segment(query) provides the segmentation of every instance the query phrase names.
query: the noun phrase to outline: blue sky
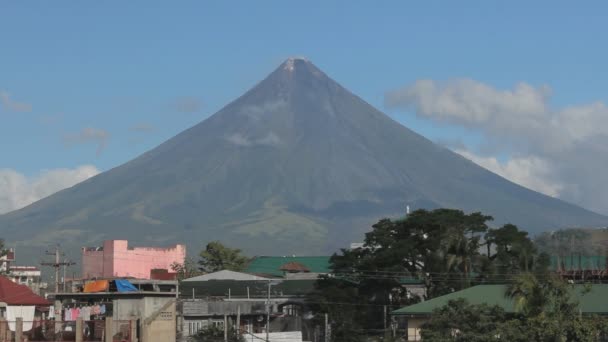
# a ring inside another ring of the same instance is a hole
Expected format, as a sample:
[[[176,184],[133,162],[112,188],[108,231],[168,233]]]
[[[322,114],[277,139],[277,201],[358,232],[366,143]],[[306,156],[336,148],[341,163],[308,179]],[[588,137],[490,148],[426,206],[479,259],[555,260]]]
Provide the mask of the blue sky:
[[[92,165],[103,171],[125,162],[207,117],[254,85],[290,55],[305,56],[341,84],[402,123],[433,140],[463,142],[466,149],[478,153],[488,141],[502,146],[483,155],[505,163],[516,155],[528,156],[530,151],[519,151],[513,144],[489,139],[490,130],[461,121],[439,120],[431,114],[416,116],[416,105],[385,107],[385,93],[411,85],[418,79],[437,80],[470,79],[498,90],[510,90],[520,81],[534,87],[550,86],[552,95],[546,104],[553,108],[576,106],[608,100],[605,62],[608,58],[608,49],[603,42],[607,27],[604,16],[608,7],[604,2],[531,1],[426,1],[422,2],[296,1],[229,1],[29,2],[0,2],[0,32],[4,32],[0,52],[0,92],[5,92],[4,105],[0,104],[0,169],[9,169],[26,177],[35,177],[45,170]],[[532,155],[551,161],[546,155],[533,151]],[[577,202],[573,194],[564,194],[564,198]],[[98,151],[101,139],[105,145]]]

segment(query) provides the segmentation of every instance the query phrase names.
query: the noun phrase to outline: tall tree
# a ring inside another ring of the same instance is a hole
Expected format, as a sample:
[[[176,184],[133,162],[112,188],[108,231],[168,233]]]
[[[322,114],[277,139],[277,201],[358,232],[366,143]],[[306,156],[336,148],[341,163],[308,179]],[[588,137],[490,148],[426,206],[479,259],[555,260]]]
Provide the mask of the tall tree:
[[[416,295],[412,295],[404,284],[413,281],[420,281],[427,286],[427,296],[432,297],[467,287],[474,278],[478,278],[486,257],[480,253],[481,239],[488,228],[485,222],[492,219],[479,213],[466,214],[458,210],[438,209],[433,211],[419,210],[413,212],[403,219],[397,220],[383,219],[372,226],[372,231],[367,234],[363,248],[352,250],[343,250],[331,258],[331,266],[333,277],[322,279],[317,282],[317,290],[309,299],[309,303],[314,304],[317,312],[328,312],[331,316],[340,318],[331,328],[344,330],[344,336],[348,336],[348,330],[354,327],[365,330],[381,331],[385,326],[383,309],[391,310],[421,300]],[[336,306],[328,305],[336,302],[339,297],[342,303],[348,303],[336,310]]]
[[[511,224],[507,224],[502,227],[497,229],[489,229],[485,236],[485,242],[488,256],[494,263],[498,278],[507,278],[511,275],[523,272],[530,272],[535,268],[537,269],[543,265],[538,263],[539,254],[533,241],[528,237],[528,233],[520,230],[517,226]]]
[[[191,258],[186,258],[183,264],[175,263],[171,264],[171,269],[177,273],[177,279],[181,281],[181,280],[197,276],[201,274],[201,272],[198,268],[195,261]]]
[[[206,249],[200,252],[199,269],[204,272],[214,272],[222,270],[241,271],[245,269],[249,260],[248,258],[242,255],[240,249],[233,249],[225,246],[218,241],[214,241],[207,244]]]

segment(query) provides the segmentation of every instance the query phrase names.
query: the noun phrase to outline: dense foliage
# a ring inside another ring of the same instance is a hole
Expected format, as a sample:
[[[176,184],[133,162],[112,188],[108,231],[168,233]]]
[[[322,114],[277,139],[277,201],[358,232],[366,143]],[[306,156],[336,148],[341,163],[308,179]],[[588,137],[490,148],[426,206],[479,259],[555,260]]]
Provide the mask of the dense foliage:
[[[188,340],[190,342],[222,342],[226,341],[231,342],[245,342],[245,337],[237,335],[237,331],[233,328],[229,328],[227,332],[227,340],[224,339],[225,335],[224,328],[214,325],[210,325],[200,330],[194,335],[189,337]]]
[[[495,341],[523,342],[532,341],[548,342],[561,341],[596,341],[608,333],[608,321],[602,317],[584,317],[578,312],[577,303],[573,297],[573,287],[552,276],[538,277],[527,272],[516,277],[506,294],[516,302],[516,314],[507,314],[500,306],[472,305],[461,299],[450,302],[445,306],[434,311],[430,320],[423,327],[421,335],[424,341]]]
[[[240,271],[244,270],[249,259],[241,254],[241,250],[227,247],[218,241],[207,243],[205,250],[201,251],[200,255],[199,266],[200,270],[207,273],[223,270]]]
[[[475,284],[501,282],[512,278],[519,273],[530,271],[545,273],[549,264],[548,256],[538,253],[527,233],[510,224],[496,229],[489,228],[487,222],[493,219],[480,213],[466,214],[458,210],[438,209],[432,211],[418,210],[399,220],[384,219],[373,225],[373,230],[367,234],[363,248],[342,251],[331,258],[332,277],[321,278],[316,285],[316,291],[307,299],[314,312],[329,313],[332,323],[332,340],[344,330],[344,334],[356,327],[364,334],[373,334],[378,331],[385,332],[390,323],[384,312],[417,302],[422,299],[419,294],[407,290],[405,284],[420,284],[427,299],[463,289]]]

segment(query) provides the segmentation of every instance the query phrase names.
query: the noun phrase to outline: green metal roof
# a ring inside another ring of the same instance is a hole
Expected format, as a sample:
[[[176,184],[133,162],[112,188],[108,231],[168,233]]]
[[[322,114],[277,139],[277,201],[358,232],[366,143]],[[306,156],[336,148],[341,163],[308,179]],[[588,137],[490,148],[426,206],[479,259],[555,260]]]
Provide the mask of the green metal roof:
[[[270,275],[278,277],[284,276],[284,272],[280,270],[280,267],[290,262],[296,262],[305,266],[313,273],[330,273],[330,256],[302,256],[298,257],[288,256],[284,257],[276,256],[258,256],[253,259],[245,270],[246,273]]]
[[[399,309],[392,312],[393,315],[430,315],[436,309],[445,306],[449,301],[461,298],[466,300],[472,304],[486,304],[491,306],[498,305],[506,311],[511,313],[515,312],[513,301],[505,296],[507,285],[478,285],[467,289],[442,296]],[[575,285],[575,292],[578,299],[581,312],[587,314],[608,314],[608,284],[592,284],[590,292],[584,294],[584,285]]]

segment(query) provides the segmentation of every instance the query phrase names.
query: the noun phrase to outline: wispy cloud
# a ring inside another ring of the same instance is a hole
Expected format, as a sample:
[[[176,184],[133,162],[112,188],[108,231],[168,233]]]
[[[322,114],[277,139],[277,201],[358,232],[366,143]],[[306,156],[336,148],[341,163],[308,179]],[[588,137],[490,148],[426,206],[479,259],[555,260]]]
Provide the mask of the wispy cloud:
[[[3,90],[0,90],[0,103],[6,110],[14,112],[30,112],[32,109],[32,105],[28,103],[22,102],[18,102],[12,99],[12,95]]]
[[[227,141],[235,145],[244,147],[255,146],[277,146],[281,144],[281,140],[274,132],[270,132],[265,135],[257,138],[249,137],[239,133],[235,133],[225,138]]]
[[[95,128],[90,127],[86,127],[79,132],[71,134],[64,136],[64,140],[67,144],[71,145],[80,144],[95,144],[97,147],[96,152],[97,157],[102,153],[106,146],[109,138],[109,134],[106,130]]]
[[[72,186],[98,174],[100,172],[95,166],[89,165],[85,165],[72,169],[59,169],[47,170],[34,177],[28,177],[12,169],[0,169],[0,214],[19,209],[50,195],[58,191]]]
[[[522,82],[511,89],[498,89],[490,85],[470,79],[458,79],[449,81],[420,80],[411,85],[387,93],[385,99],[387,107],[415,111],[419,117],[469,128],[482,134],[484,155],[478,155],[459,147],[459,152],[476,162],[510,179],[550,195],[554,195],[597,211],[608,213],[608,174],[604,171],[608,166],[608,146],[605,142],[608,137],[608,107],[600,101],[580,105],[557,108],[550,106],[552,91],[547,85],[535,86]],[[496,155],[511,155],[510,160],[499,164]]]

